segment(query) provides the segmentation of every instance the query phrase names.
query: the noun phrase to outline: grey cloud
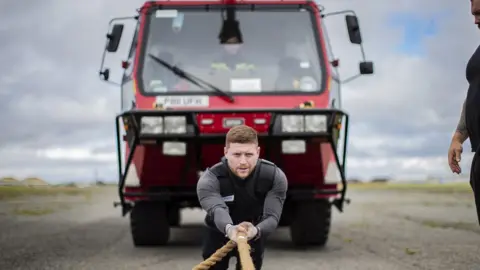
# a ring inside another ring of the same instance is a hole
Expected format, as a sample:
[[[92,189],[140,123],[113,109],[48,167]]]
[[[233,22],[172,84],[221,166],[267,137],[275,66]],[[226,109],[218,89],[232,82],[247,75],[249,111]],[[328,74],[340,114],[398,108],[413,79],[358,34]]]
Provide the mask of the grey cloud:
[[[465,65],[477,43],[471,38],[461,44],[454,42],[468,33],[455,30],[465,28],[471,25],[468,12],[462,15],[458,13],[440,22],[440,33],[434,40],[426,42],[427,52],[421,62],[408,64],[393,61],[387,62],[378,60],[376,64],[379,80],[374,77],[357,82],[348,87],[345,104],[352,116],[352,122],[366,126],[369,134],[361,134],[365,136],[377,136],[382,137],[391,136],[393,145],[396,137],[405,142],[410,139],[423,138],[425,142],[421,149],[413,149],[393,147],[387,147],[390,151],[382,151],[384,157],[395,156],[445,156],[450,141],[451,135],[455,128],[460,114],[460,107],[465,97],[467,86],[465,79]],[[366,156],[375,156],[376,149],[372,149]],[[471,34],[478,30],[472,27]],[[351,134],[356,135],[356,131],[352,129]]]
[[[111,141],[113,142],[107,144],[107,142],[105,145],[101,146],[94,147],[91,151],[92,151],[92,154],[108,154],[112,153],[112,149],[116,149],[116,142]]]
[[[0,166],[0,171],[2,172],[2,176],[13,175],[20,178],[31,177],[39,177],[54,183],[70,181],[92,181],[95,171],[104,178],[111,180],[115,180],[117,169],[116,164],[108,160],[76,160],[69,158],[50,159],[37,155],[37,149],[24,147],[16,149],[8,148],[0,152],[2,159]]]
[[[97,69],[105,40],[108,21],[111,17],[135,12],[135,3],[123,6],[114,1],[90,1],[90,4],[74,5],[65,1],[50,1],[26,6],[12,3],[6,4],[2,11],[9,11],[2,15],[2,20],[10,27],[2,29],[1,50],[0,58],[3,63],[9,63],[0,67],[0,87],[2,95],[0,102],[2,109],[1,121],[4,125],[4,131],[0,136],[0,144],[29,139],[36,141],[40,136],[56,138],[70,136],[78,132],[92,131],[90,137],[82,134],[84,139],[95,139],[95,136],[103,136],[114,128],[114,117],[119,107],[120,90],[100,82],[97,76]],[[96,102],[106,100],[105,106]]]
[[[37,172],[43,176],[58,179],[63,175],[76,174],[71,178],[80,178],[92,174],[93,168],[100,166],[107,168],[104,174],[116,175],[116,162],[100,164],[96,161],[51,160],[35,157],[35,149],[42,148],[83,146],[92,149],[94,153],[107,153],[115,151],[115,128],[114,117],[119,108],[120,89],[109,86],[99,81],[97,72],[104,43],[108,20],[113,17],[133,15],[144,1],[120,2],[114,0],[78,2],[51,0],[33,3],[26,6],[13,1],[3,1],[0,5],[2,13],[0,28],[0,60],[3,64],[0,68],[0,99],[2,131],[0,135],[0,149],[14,146],[25,151],[15,156],[0,153],[0,169],[6,172],[18,171]],[[368,58],[375,61],[377,73],[374,77],[362,78],[346,86],[343,93],[345,107],[352,115],[351,138],[374,137],[392,137],[392,144],[380,149],[366,149],[350,143],[349,157],[397,157],[445,155],[450,134],[455,125],[466,88],[464,80],[464,65],[476,44],[474,40],[475,29],[464,31],[471,23],[467,2],[461,9],[459,4],[446,1],[440,2],[432,0],[414,3],[410,0],[395,4],[395,9],[388,1],[347,2],[328,0],[323,2],[329,11],[345,8],[354,8],[359,16]],[[426,13],[434,13],[452,6],[456,7],[441,25],[441,36],[425,42],[428,54],[421,61],[425,66],[404,65],[391,59],[391,50],[401,39],[402,29],[388,29],[384,22],[392,12],[404,10]],[[343,17],[338,17],[327,22],[335,53],[340,59],[342,74],[350,75],[356,72],[360,54],[358,48],[348,43]],[[403,148],[393,140],[419,140],[423,138],[425,142],[418,148]],[[388,95],[388,91],[405,91]],[[442,121],[429,121],[437,116]]]
[[[361,78],[343,87],[344,107],[350,114],[351,122],[349,152],[349,160],[357,160],[382,159],[389,162],[370,168],[349,168],[349,174],[364,177],[379,174],[409,174],[433,173],[427,169],[417,168],[402,172],[391,160],[398,158],[417,157],[430,160],[436,157],[446,161],[447,150],[460,114],[460,107],[466,94],[467,84],[465,80],[465,65],[478,43],[475,38],[479,30],[473,25],[468,2],[456,3],[454,9],[450,8],[451,2],[426,1],[414,3],[402,2],[393,10],[387,2],[375,2],[375,9],[358,7],[366,3],[341,3],[337,1],[337,5],[357,10],[360,20],[368,59],[375,61],[376,75],[369,77]],[[423,43],[426,53],[416,62],[405,63],[408,56],[394,55],[390,53],[397,45],[401,36],[401,29],[388,30],[386,24],[382,24],[379,17],[386,18],[392,13],[405,9],[412,12],[437,14],[448,11],[448,16],[443,16],[438,22],[439,34],[425,39]],[[355,73],[359,57],[356,48],[345,42],[347,35],[342,21],[337,27],[330,29],[340,33],[333,38],[335,54],[340,57],[341,71],[348,74]],[[365,138],[380,141],[385,139],[386,143],[369,147],[361,145]],[[448,169],[437,166],[436,170],[440,173],[448,173]],[[468,140],[464,146],[466,156],[470,150]],[[407,141],[422,142],[417,145],[409,146]]]
[[[394,157],[398,158],[417,157],[425,158],[430,157],[445,156],[445,149],[438,146],[449,143],[449,141],[445,141],[451,134],[432,132],[433,133],[421,134],[415,134],[415,136],[411,136],[403,134],[399,134],[395,136],[392,135],[383,140],[379,135],[378,139],[381,142],[378,147],[371,149],[364,147],[359,143],[353,143],[349,146],[350,148],[349,152],[351,158],[358,158],[360,159],[368,157]]]
[[[77,160],[65,158],[53,159],[48,159],[43,157],[39,157],[31,156],[26,161],[24,156],[19,156],[21,157],[11,159],[4,161],[6,166],[9,169],[23,170],[26,167],[38,169],[42,170],[43,169],[55,167],[61,163],[61,167],[76,167],[81,169],[87,167],[101,167],[107,165],[111,165],[111,161],[93,160]]]
[[[2,131],[0,135],[0,167],[3,175],[12,172],[21,173],[32,171],[53,178],[58,178],[65,174],[65,168],[75,171],[90,171],[97,166],[113,166],[113,162],[101,162],[92,160],[52,160],[36,156],[35,149],[74,147],[94,141],[107,141],[103,146],[90,146],[103,148],[102,153],[115,152],[115,114],[119,111],[120,89],[102,83],[98,78],[97,72],[104,44],[108,21],[113,17],[133,14],[142,1],[120,4],[116,1],[88,1],[80,4],[66,1],[50,1],[38,2],[25,6],[15,2],[2,3],[1,14],[2,21],[0,45],[0,60],[3,64],[0,68],[0,99]],[[13,147],[20,149],[14,156],[11,152],[1,151]]]

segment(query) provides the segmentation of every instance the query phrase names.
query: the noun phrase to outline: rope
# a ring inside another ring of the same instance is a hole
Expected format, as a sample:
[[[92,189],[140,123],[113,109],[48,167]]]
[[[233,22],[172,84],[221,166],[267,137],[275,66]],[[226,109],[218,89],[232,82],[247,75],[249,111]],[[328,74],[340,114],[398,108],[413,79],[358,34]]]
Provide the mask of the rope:
[[[204,261],[194,267],[192,270],[207,270],[221,260],[231,251],[238,245],[238,250],[240,259],[240,263],[242,267],[242,270],[255,270],[254,264],[250,255],[250,246],[248,243],[247,238],[245,233],[238,233],[236,244],[234,241],[230,241],[218,250],[208,258]]]

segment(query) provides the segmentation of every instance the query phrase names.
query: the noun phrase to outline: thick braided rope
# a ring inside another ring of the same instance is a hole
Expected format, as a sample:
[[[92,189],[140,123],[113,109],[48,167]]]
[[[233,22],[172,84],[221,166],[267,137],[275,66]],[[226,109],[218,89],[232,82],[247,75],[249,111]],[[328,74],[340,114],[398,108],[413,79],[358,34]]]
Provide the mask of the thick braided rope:
[[[242,233],[237,237],[237,241],[238,249],[240,260],[240,264],[242,268],[242,270],[255,270],[255,269],[250,253],[251,248],[248,242],[246,235]]]
[[[252,259],[250,255],[250,245],[249,245],[245,234],[240,233],[237,239],[237,243],[230,241],[218,250],[208,258],[204,261],[194,267],[192,270],[207,270],[218,262],[224,257],[232,250],[238,245],[238,250],[240,259],[240,263],[242,267],[242,270],[255,270],[254,265]]]

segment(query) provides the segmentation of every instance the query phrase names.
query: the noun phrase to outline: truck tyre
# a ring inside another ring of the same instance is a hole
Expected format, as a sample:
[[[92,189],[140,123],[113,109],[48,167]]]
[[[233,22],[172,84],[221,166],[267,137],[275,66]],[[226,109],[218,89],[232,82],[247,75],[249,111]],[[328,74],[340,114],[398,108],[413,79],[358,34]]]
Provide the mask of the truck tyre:
[[[279,223],[278,227],[283,227],[290,226],[292,222],[292,217],[294,209],[293,206],[295,205],[290,201],[286,201],[283,208],[281,217]]]
[[[180,208],[178,206],[174,205],[170,205],[169,207],[168,205],[168,214],[167,212],[168,218],[168,222],[171,227],[176,227],[180,226],[181,218]]]
[[[132,239],[135,246],[154,246],[167,244],[170,236],[170,228],[167,217],[167,209],[165,203],[140,202],[135,204],[130,214],[130,223]]]
[[[307,201],[301,201],[296,203],[292,223],[290,226],[290,233],[292,242],[297,246],[306,246],[310,245],[315,246],[324,246],[328,240],[331,222],[331,205],[327,199],[321,199],[323,200]]]

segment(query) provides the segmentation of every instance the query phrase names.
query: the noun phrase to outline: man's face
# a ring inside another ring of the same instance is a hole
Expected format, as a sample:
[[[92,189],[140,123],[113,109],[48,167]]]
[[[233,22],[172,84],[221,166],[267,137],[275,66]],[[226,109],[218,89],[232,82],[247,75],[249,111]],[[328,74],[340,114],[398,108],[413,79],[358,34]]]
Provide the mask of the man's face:
[[[474,17],[474,22],[480,29],[480,0],[471,0],[471,12]]]
[[[260,151],[260,147],[255,143],[243,144],[236,143],[232,143],[224,148],[224,154],[228,161],[228,164],[232,172],[240,178],[244,179],[249,176],[254,169],[258,160]]]

